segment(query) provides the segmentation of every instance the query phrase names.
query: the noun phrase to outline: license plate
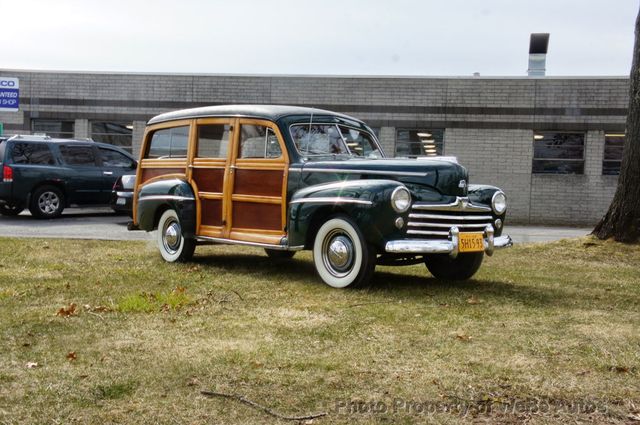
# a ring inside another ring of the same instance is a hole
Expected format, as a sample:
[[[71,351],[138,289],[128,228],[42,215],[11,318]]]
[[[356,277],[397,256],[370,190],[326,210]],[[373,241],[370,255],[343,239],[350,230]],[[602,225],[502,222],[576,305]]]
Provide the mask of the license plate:
[[[483,235],[479,233],[459,233],[459,252],[480,252],[484,251],[484,246]]]
[[[116,200],[116,204],[119,205],[125,205],[126,201],[124,198],[119,198]]]

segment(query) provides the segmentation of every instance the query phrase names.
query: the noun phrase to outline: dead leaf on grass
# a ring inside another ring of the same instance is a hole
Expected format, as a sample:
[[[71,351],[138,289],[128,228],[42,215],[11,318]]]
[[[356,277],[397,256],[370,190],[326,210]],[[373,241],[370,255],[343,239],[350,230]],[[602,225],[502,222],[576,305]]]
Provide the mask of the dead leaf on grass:
[[[630,371],[629,367],[623,366],[611,366],[610,369],[610,371],[614,371],[618,373],[629,373]]]
[[[478,298],[474,295],[465,301],[469,304],[474,305],[481,304],[484,302]]]
[[[102,305],[96,306],[92,306],[88,304],[86,304],[82,306],[86,311],[98,313],[111,312],[112,308]]]
[[[77,315],[76,306],[75,302],[68,305],[70,306],[60,308],[56,314],[57,316],[66,317]]]
[[[73,361],[77,360],[77,355],[75,351],[74,351],[67,353],[66,357],[69,361]]]
[[[469,335],[463,332],[459,332],[456,334],[456,338],[460,340],[465,342],[469,342],[472,340],[472,336]]]

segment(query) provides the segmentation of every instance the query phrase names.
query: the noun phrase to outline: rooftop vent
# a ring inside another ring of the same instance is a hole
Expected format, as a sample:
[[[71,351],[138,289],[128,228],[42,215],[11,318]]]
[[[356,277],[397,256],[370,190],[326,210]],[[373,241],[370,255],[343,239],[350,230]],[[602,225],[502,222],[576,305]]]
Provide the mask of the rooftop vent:
[[[546,72],[546,57],[548,49],[549,38],[550,34],[548,33],[532,33],[530,37],[529,59],[528,76],[545,76]]]

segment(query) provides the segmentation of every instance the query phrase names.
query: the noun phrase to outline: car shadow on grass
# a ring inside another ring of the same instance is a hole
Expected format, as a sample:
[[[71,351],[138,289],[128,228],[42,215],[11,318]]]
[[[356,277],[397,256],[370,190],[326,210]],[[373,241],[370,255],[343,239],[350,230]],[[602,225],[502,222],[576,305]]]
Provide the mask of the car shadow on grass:
[[[524,305],[541,305],[556,304],[563,296],[558,290],[547,288],[538,288],[525,285],[519,285],[508,281],[485,279],[471,279],[463,281],[455,281],[439,280],[433,277],[425,270],[425,276],[419,276],[408,274],[403,274],[401,268],[395,273],[380,271],[376,272],[368,290],[372,293],[379,293],[389,296],[396,294],[403,297],[462,297],[477,300],[472,302],[480,302],[484,299],[504,299]]]
[[[369,286],[352,290],[378,298],[402,300],[408,298],[414,299],[440,297],[454,297],[503,299],[526,305],[537,305],[561,302],[564,296],[560,291],[548,288],[539,288],[498,280],[471,279],[464,281],[444,281],[433,278],[425,268],[423,276],[403,272],[404,267],[398,267],[396,272],[389,272],[388,268],[376,271]],[[195,256],[192,262],[213,270],[220,269],[225,271],[254,276],[262,275],[282,281],[288,281],[320,288],[324,285],[318,277],[312,261],[307,258],[276,259],[254,254],[220,253]]]

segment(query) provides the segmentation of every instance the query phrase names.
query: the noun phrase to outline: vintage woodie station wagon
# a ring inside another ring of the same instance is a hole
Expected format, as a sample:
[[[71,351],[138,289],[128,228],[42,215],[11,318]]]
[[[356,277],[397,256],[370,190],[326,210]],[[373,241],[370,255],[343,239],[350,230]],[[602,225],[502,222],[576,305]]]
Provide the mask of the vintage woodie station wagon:
[[[371,129],[361,121],[346,115],[313,108],[267,105],[232,105],[189,109],[162,114],[150,120],[145,133],[137,174],[134,198],[134,227],[148,231],[157,230],[157,244],[163,258],[169,262],[190,260],[197,243],[235,244],[262,247],[271,258],[289,258],[298,250],[312,250],[315,267],[321,279],[332,287],[358,286],[369,281],[377,264],[400,265],[423,263],[436,278],[458,280],[470,278],[480,267],[484,254],[491,255],[495,249],[511,246],[511,237],[501,235],[505,221],[506,197],[502,191],[492,186],[468,185],[468,171],[451,158],[387,159]]]

